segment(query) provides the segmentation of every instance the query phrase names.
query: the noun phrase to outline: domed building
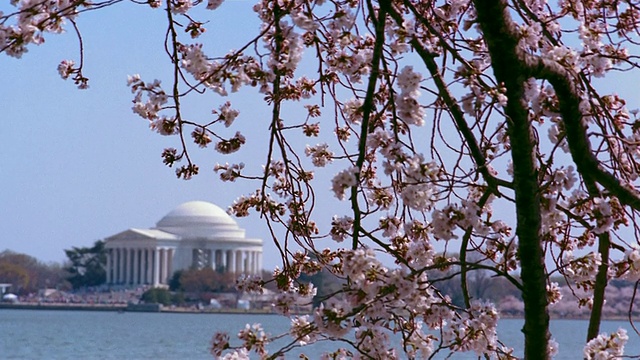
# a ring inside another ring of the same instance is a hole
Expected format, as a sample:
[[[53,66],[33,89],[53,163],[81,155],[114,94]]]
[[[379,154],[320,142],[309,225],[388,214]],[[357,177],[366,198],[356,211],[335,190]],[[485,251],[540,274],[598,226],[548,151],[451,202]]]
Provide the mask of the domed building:
[[[138,285],[147,284],[155,286],[166,284],[176,270],[210,267],[219,272],[232,272],[238,274],[260,274],[262,266],[262,240],[246,238],[244,230],[220,207],[204,201],[192,201],[180,205],[161,219],[154,228],[144,229],[132,228],[104,239],[107,252],[107,284],[116,285]]]

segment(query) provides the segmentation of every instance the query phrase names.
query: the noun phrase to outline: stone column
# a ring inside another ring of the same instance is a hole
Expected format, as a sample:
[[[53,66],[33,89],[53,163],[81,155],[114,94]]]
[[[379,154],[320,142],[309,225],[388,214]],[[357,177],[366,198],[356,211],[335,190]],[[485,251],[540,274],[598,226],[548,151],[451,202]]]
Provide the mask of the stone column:
[[[160,249],[160,284],[164,284],[164,279],[166,278],[167,264],[167,250],[165,249]]]
[[[214,270],[216,270],[216,272],[218,268],[222,266],[222,254],[221,250],[218,249],[214,251],[215,261],[215,266]]]
[[[232,250],[227,250],[227,272],[231,272],[235,271],[235,252]]]
[[[152,276],[153,268],[152,249],[147,248],[146,251],[146,284],[152,284],[153,279]]]
[[[174,250],[175,249],[172,248],[168,249],[168,263],[167,261],[168,274],[167,278],[172,277],[174,272],[173,269],[173,260]],[[168,280],[167,283],[169,282]]]
[[[120,284],[125,284],[126,282],[126,261],[127,259],[126,248],[121,248],[120,251],[120,260],[121,264],[120,268],[121,272],[120,277]]]
[[[121,269],[121,255],[120,250],[121,249],[117,248],[113,250],[116,257],[115,260],[116,260],[114,266],[114,284],[118,284],[120,283]]]
[[[125,248],[120,248],[119,251],[119,256],[120,266],[119,264],[120,269],[119,280],[119,284],[124,284],[125,280],[125,271],[126,259]]]
[[[153,252],[153,286],[157,286],[159,283],[160,259],[159,260],[160,251],[157,247]]]
[[[112,283],[115,284],[117,283],[118,267],[117,249],[115,248],[111,249],[112,261]]]
[[[139,280],[139,284],[141,285],[145,284],[146,278],[146,249],[142,248],[139,249],[140,253],[140,257],[139,264],[140,269]]]
[[[205,249],[205,251],[207,258],[207,262],[205,266],[205,267],[214,269],[215,270],[214,266],[213,251],[210,249]]]
[[[256,274],[261,275],[262,271],[262,255],[263,255],[262,251],[258,251],[257,254],[257,265]]]
[[[125,279],[125,253],[124,248],[120,248],[119,251],[119,262],[120,260],[119,269],[119,277],[118,281],[120,284],[124,283]]]
[[[124,273],[125,277],[124,280],[124,284],[126,285],[130,284],[131,274],[131,249],[126,247],[125,252],[125,259],[126,257],[125,264],[125,269]]]
[[[127,274],[126,283],[128,284],[132,284],[133,260],[133,249],[129,248],[127,250]]]
[[[121,261],[122,265],[121,268],[122,272],[121,277],[121,284],[126,284],[127,282],[127,267],[128,253],[127,255],[128,249],[126,248],[121,248]]]
[[[139,264],[138,262],[139,270],[139,280],[138,284],[144,284],[145,268],[145,259],[144,257],[145,255],[143,247],[138,249],[139,257]]]
[[[135,248],[133,250],[133,282],[132,280],[133,285],[138,285],[139,283],[139,249]]]
[[[235,273],[238,275],[242,273],[243,257],[243,252],[240,250],[236,250],[234,256],[235,254]]]
[[[257,273],[258,265],[258,253],[257,251],[253,251],[251,252],[252,260],[252,269],[251,267],[252,274],[256,274]]]
[[[130,250],[128,247],[123,249],[124,270],[123,273],[123,281],[124,285],[129,284],[130,272],[130,258],[131,260],[130,254]]]
[[[244,253],[244,259],[245,257],[244,264],[244,273],[246,274],[250,274],[251,272],[251,261],[250,252],[249,250],[245,250]]]
[[[165,249],[161,249],[161,265],[160,278],[160,282],[161,284],[165,284],[169,281],[167,281],[168,275],[168,258],[167,260],[168,249],[164,248]]]
[[[145,249],[144,250],[144,283],[147,284],[151,282],[151,269],[150,258],[149,254],[151,251],[147,248]]]
[[[146,269],[145,254],[146,256],[145,249],[140,247],[139,251],[140,255],[139,264],[139,273],[140,271],[139,278],[139,284],[143,285],[145,283]]]
[[[220,266],[223,271],[223,272],[227,272],[228,260],[228,255],[226,250],[220,250],[221,258],[221,266]]]
[[[161,264],[160,262],[160,268],[161,266],[162,270],[160,270],[160,284],[166,284],[167,282],[167,249],[162,249],[161,251],[162,255],[159,256],[162,260]]]
[[[118,267],[117,258],[117,249],[113,248],[115,249],[111,249],[112,263],[112,279],[111,277],[112,284],[116,284],[117,282],[117,265]]]

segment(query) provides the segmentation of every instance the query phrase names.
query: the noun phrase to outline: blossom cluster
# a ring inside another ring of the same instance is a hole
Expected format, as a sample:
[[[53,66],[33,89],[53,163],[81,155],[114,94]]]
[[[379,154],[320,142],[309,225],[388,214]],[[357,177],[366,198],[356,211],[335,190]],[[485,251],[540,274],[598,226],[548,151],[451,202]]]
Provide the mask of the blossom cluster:
[[[235,181],[239,177],[241,172],[244,167],[244,163],[235,164],[231,164],[225,163],[224,165],[218,164],[214,167],[214,171],[220,173],[220,179],[224,181]]]
[[[631,249],[626,252],[624,258],[622,262],[622,268],[621,272],[624,277],[629,280],[634,282],[640,280],[640,250],[636,249]]]
[[[356,167],[353,167],[343,170],[336,174],[332,180],[332,189],[334,194],[337,198],[343,200],[345,197],[345,191],[350,188],[357,185],[357,179],[356,174],[360,171]]]
[[[317,167],[323,167],[332,162],[334,154],[328,148],[328,144],[324,143],[323,144],[319,144],[315,146],[307,146],[305,149],[305,154],[310,157],[311,157],[313,165]]]
[[[575,282],[577,286],[587,289],[593,287],[595,279],[595,276],[601,263],[601,254],[592,252],[580,257],[575,257],[571,251],[567,251],[562,260],[566,266],[561,270],[564,274]]]
[[[168,96],[161,87],[161,81],[156,79],[149,83],[144,82],[138,74],[128,76],[127,80],[127,84],[131,89],[131,91],[134,95],[133,106],[132,110],[141,117],[150,121],[152,128],[164,135],[172,134],[174,130],[175,126],[171,126],[172,132],[166,132],[163,125],[164,121],[158,121],[160,113],[168,101]],[[146,96],[146,101],[143,100]]]
[[[88,78],[84,77],[81,67],[76,65],[73,60],[63,60],[58,66],[58,72],[62,79],[66,80],[71,77],[79,89],[86,89],[89,87],[88,82]]]
[[[352,230],[353,224],[353,218],[346,216],[338,218],[337,216],[334,216],[332,220],[331,236],[334,241],[341,242],[345,240],[349,235]]]
[[[443,337],[446,342],[453,344],[454,350],[467,351],[473,351],[479,355],[485,354],[489,357],[492,352],[496,350],[497,342],[497,335],[496,331],[497,327],[497,322],[499,318],[498,313],[494,306],[490,304],[475,300],[471,304],[469,311],[459,318],[453,318],[450,323],[444,330]]]
[[[402,92],[397,96],[396,105],[399,118],[407,123],[407,124],[421,126],[424,124],[424,112],[417,99],[420,94],[419,87],[421,79],[421,75],[413,71],[413,67],[409,66],[405,66],[400,72],[397,77],[398,85]]]
[[[590,360],[594,360],[618,358],[624,356],[624,346],[629,338],[625,329],[619,328],[616,332],[609,334],[601,334],[587,343],[584,349],[584,358]]]
[[[15,13],[7,15],[0,12],[0,50],[10,56],[19,58],[28,51],[27,46],[31,44],[35,45],[39,45],[45,42],[44,33],[63,33],[66,20],[74,20],[80,11],[91,7],[91,3],[68,0],[40,1],[36,0],[22,0],[20,1],[10,1],[11,5],[16,6],[17,10]],[[5,25],[7,20],[15,15],[16,21],[15,25]]]

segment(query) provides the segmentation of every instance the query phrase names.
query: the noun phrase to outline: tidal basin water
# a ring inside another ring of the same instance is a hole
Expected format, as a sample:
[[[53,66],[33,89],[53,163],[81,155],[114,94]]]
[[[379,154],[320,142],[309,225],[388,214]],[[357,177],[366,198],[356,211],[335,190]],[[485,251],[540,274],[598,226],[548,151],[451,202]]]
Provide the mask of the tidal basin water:
[[[247,323],[261,323],[268,332],[275,334],[286,332],[289,326],[288,319],[275,315],[233,314],[118,313],[114,312],[26,310],[0,310],[0,359],[189,359],[212,359],[209,350],[211,335],[218,331],[229,331],[232,337]],[[551,322],[553,335],[560,345],[560,352],[556,359],[581,359],[587,322],[583,320],[556,320]],[[520,356],[523,342],[521,333],[522,319],[503,319],[499,324],[499,335],[504,342],[515,349]],[[640,340],[627,321],[605,321],[600,330],[610,332],[622,327],[627,329],[630,338],[625,353],[640,355]],[[306,354],[312,359],[319,358],[321,352],[336,349],[339,345],[326,342],[304,348]],[[458,354],[450,359],[475,359],[474,354]],[[285,357],[296,360],[299,350]],[[444,353],[439,359],[446,358]]]

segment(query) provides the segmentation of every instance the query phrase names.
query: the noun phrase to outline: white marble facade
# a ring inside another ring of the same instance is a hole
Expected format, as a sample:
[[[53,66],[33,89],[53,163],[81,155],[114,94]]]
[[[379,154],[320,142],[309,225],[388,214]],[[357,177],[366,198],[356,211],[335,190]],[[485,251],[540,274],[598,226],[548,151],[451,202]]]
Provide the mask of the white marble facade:
[[[202,201],[193,201],[182,204],[170,212],[159,221],[154,228],[146,229],[132,228],[105,239],[107,254],[107,284],[116,285],[141,285],[145,284],[157,286],[166,284],[176,270],[210,267],[217,271],[241,274],[260,274],[262,267],[262,240],[246,238],[245,232],[224,210],[213,204]]]

